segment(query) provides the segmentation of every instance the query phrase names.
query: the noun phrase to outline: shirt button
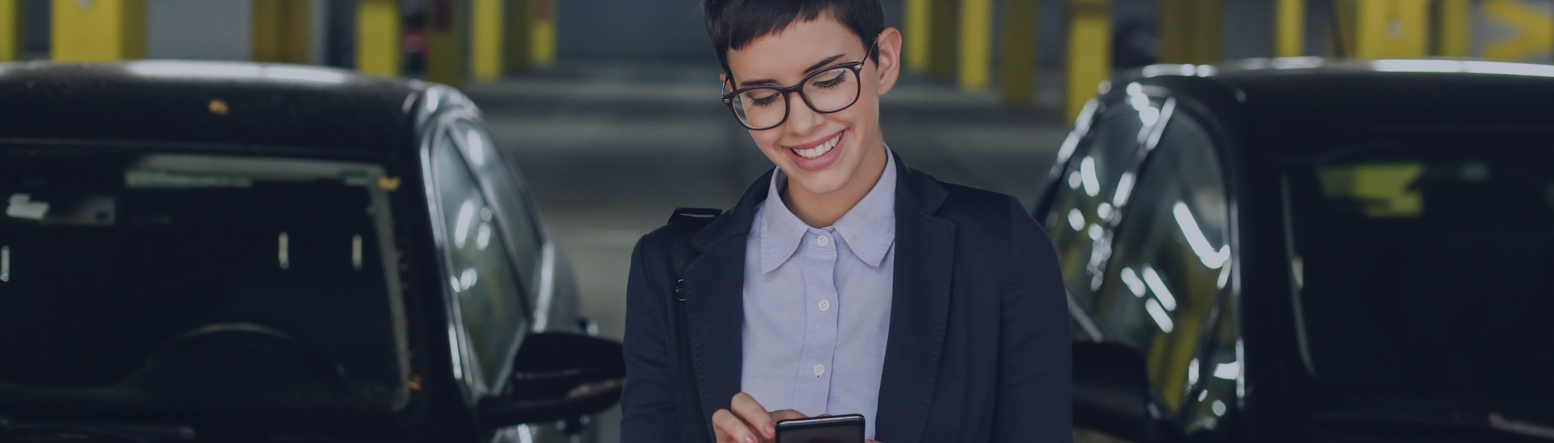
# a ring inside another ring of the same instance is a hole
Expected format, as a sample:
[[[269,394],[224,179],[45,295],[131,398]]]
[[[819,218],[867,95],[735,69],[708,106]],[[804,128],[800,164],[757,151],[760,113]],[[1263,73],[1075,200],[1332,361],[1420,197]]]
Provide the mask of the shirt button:
[[[816,237],[816,242],[819,246],[824,247],[828,246],[830,242],[829,237],[825,235],[820,235]]]
[[[825,368],[823,364],[818,364],[813,367],[813,372],[816,377],[819,377],[823,375],[825,371]]]
[[[821,300],[818,307],[822,312],[828,311],[831,306],[830,300]]]

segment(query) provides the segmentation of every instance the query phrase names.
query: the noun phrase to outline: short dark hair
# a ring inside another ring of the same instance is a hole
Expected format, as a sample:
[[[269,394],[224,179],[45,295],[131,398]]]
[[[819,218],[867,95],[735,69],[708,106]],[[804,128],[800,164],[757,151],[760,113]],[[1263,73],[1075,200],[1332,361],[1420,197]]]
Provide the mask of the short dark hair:
[[[779,32],[796,22],[816,20],[824,12],[856,34],[865,48],[871,47],[875,39],[884,29],[883,9],[879,0],[704,0],[705,24],[713,46],[724,71],[732,77],[732,73],[727,60],[727,51],[745,49],[756,39]],[[870,58],[878,62],[876,53]]]

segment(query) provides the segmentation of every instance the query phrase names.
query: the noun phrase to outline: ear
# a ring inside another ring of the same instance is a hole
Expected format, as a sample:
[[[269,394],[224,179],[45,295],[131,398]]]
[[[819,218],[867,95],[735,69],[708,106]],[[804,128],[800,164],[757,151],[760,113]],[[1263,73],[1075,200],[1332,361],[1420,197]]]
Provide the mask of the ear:
[[[720,85],[725,93],[732,91],[731,79],[727,73],[723,73],[719,75]]]
[[[877,68],[878,78],[877,95],[882,96],[891,90],[899,78],[901,65],[902,33],[897,29],[892,27],[884,30],[879,37],[878,58]]]

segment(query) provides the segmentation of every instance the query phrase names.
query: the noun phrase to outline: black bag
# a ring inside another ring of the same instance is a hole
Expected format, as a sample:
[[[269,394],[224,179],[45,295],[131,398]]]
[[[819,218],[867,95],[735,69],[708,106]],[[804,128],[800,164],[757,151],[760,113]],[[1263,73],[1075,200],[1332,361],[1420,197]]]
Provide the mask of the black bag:
[[[723,212],[717,209],[693,208],[677,208],[668,223],[677,227],[675,273],[675,281],[672,293],[676,300],[678,318],[676,333],[679,344],[679,359],[682,377],[680,394],[681,403],[690,407],[682,409],[682,420],[686,429],[693,430],[689,441],[696,443],[711,443],[711,436],[706,432],[709,428],[700,402],[699,391],[696,383],[691,352],[684,285],[683,277],[687,266],[697,257],[697,253],[691,243],[691,238],[719,215]]]

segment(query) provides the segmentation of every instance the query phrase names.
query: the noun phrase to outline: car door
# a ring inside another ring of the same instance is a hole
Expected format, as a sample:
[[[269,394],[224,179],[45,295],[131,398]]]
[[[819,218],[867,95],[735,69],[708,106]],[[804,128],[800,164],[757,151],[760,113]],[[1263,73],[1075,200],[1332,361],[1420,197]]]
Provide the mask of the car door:
[[[1189,434],[1215,430],[1240,396],[1240,355],[1233,301],[1227,296],[1234,259],[1230,243],[1229,206],[1222,166],[1212,137],[1198,116],[1178,110],[1177,101],[1162,90],[1148,91],[1138,88],[1110,104],[1112,116],[1100,115],[1092,129],[1100,134],[1082,144],[1056,184],[1045,216],[1061,257],[1087,249],[1089,253],[1064,263],[1064,274],[1075,302],[1075,320],[1093,340],[1122,344],[1138,351],[1143,357],[1151,395],[1162,416]],[[1098,166],[1106,156],[1116,157],[1135,152],[1134,163],[1110,175],[1116,183],[1105,187],[1107,177]],[[1137,143],[1108,141],[1107,132],[1131,133],[1137,129],[1141,133]],[[1150,120],[1145,102],[1159,104],[1157,119]],[[1097,437],[1088,430],[1079,430],[1080,441]],[[1123,117],[1137,115],[1144,129]]]

